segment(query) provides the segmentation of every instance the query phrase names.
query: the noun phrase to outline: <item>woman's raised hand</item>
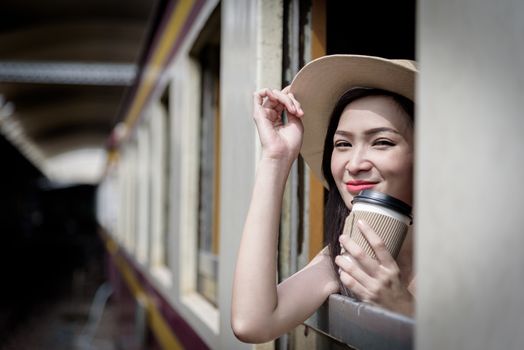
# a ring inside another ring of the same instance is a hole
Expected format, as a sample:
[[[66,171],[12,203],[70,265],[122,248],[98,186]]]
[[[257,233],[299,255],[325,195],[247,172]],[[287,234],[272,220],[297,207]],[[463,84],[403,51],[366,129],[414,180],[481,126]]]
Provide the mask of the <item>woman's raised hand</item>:
[[[262,146],[263,157],[280,160],[286,160],[292,162],[298,155],[302,144],[303,128],[301,118],[304,113],[301,108],[299,103],[289,91],[289,86],[280,91],[278,90],[263,89],[254,93],[254,112],[253,117],[255,121]],[[282,114],[284,110],[287,112],[287,122],[283,123]]]
[[[412,295],[402,283],[400,279],[400,270],[394,259],[388,251],[382,239],[375,233],[371,227],[364,222],[359,220],[357,224],[360,230],[371,246],[377,256],[377,260],[372,258],[354,241],[345,235],[340,235],[340,243],[347,252],[336,257],[335,262],[338,265],[341,282],[348,288],[360,299],[364,301],[379,305],[393,311],[399,312],[408,315],[412,315],[414,310],[414,299]]]

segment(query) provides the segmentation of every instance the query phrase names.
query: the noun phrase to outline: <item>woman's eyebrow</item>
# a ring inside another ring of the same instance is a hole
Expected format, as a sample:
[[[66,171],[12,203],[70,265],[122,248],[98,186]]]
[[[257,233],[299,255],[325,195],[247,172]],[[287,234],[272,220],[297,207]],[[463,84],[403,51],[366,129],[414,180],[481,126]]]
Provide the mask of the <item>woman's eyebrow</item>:
[[[397,130],[392,128],[386,127],[376,127],[378,128],[373,128],[365,131],[364,134],[367,135],[371,135],[384,132],[389,132],[397,134],[400,134]],[[336,130],[334,134],[344,136],[349,136],[353,135],[353,133],[348,131],[342,130]]]
[[[352,135],[352,133],[347,131],[341,130],[337,130],[335,131],[335,135],[337,135],[348,136]]]
[[[365,132],[366,135],[370,135],[379,133],[384,132],[389,132],[397,134],[401,134],[398,131],[392,128],[386,127],[377,127],[379,128],[375,128],[367,130]]]

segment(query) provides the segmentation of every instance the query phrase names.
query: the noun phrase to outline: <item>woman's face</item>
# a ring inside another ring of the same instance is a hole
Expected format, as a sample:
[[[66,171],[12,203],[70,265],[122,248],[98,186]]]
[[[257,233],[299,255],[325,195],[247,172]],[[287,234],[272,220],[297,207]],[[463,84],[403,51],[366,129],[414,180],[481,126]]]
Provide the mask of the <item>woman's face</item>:
[[[351,209],[351,202],[354,196],[364,189],[371,189],[388,194],[412,205],[413,171],[413,130],[407,114],[390,96],[367,96],[351,102],[343,111],[333,138],[333,151],[331,159],[331,171],[337,187],[347,207]]]

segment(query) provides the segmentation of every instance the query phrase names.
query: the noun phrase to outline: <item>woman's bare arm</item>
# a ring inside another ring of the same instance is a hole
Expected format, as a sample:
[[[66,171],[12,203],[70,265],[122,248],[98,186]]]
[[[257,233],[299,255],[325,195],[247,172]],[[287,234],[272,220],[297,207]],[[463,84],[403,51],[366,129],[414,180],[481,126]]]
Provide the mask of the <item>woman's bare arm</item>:
[[[277,164],[267,164],[263,161],[259,167],[251,205],[246,221],[238,257],[233,288],[232,327],[238,338],[246,342],[257,343],[273,339],[285,333],[305,320],[321,305],[328,295],[337,291],[338,284],[332,271],[329,254],[322,252],[303,269],[284,281],[277,288],[277,246],[281,196],[284,184],[277,179],[280,170],[270,170]],[[258,214],[264,212],[263,216]]]
[[[298,155],[302,139],[301,109],[298,103],[285,89],[281,91],[261,90],[255,94],[254,117],[262,144],[262,158],[258,166],[251,202],[243,232],[238,255],[233,288],[232,313],[232,328],[238,338],[246,342],[256,343],[271,340],[283,334],[302,322],[318,308],[329,294],[333,293],[338,287],[327,253],[320,254],[303,269],[282,283],[277,288],[277,248],[282,196],[291,165]],[[279,118],[284,107],[288,112],[289,123],[283,124]]]

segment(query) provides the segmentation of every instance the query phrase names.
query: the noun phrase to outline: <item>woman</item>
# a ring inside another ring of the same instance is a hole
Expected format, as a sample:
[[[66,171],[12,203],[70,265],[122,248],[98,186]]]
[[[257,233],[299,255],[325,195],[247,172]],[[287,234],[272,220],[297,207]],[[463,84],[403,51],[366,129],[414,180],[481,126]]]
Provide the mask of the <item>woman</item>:
[[[258,167],[250,206],[246,220],[239,251],[233,289],[232,326],[237,337],[246,342],[256,343],[271,340],[285,333],[305,320],[332,294],[347,288],[358,298],[404,314],[413,314],[411,232],[407,237],[396,261],[385,248],[382,241],[365,222],[359,222],[358,226],[374,250],[377,260],[368,257],[355,242],[341,235],[343,222],[351,209],[351,199],[362,189],[371,188],[392,195],[412,205],[413,137],[413,104],[415,68],[409,61],[393,61],[375,57],[346,55],[325,56],[310,63],[299,72],[290,86],[281,91],[264,89],[254,94],[254,118],[262,146],[262,156]],[[329,192],[326,208],[326,234],[331,242],[308,265],[278,285],[275,277],[279,224],[282,198],[285,185],[293,161],[297,158],[299,150],[315,175],[323,180]],[[284,124],[281,115],[285,109],[288,118]],[[347,252],[340,256],[340,246]]]

